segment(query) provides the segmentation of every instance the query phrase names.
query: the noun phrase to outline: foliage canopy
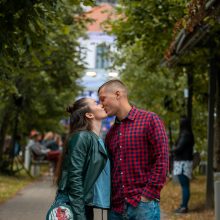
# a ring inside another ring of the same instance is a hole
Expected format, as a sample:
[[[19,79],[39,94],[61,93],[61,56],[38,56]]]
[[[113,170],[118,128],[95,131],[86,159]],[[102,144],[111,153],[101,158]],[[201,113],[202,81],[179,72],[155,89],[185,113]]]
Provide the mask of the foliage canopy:
[[[198,46],[194,51],[183,58],[179,65],[172,69],[163,67],[162,62],[164,58],[164,54],[170,43],[173,37],[173,27],[176,22],[189,13],[185,6],[191,1],[181,0],[159,0],[155,1],[151,0],[145,1],[120,1],[120,5],[117,9],[120,19],[112,23],[112,29],[111,33],[117,37],[117,45],[118,49],[117,56],[114,66],[120,70],[121,77],[129,87],[131,100],[138,106],[158,113],[165,121],[167,125],[173,127],[173,134],[176,139],[178,132],[178,122],[179,116],[186,113],[186,98],[184,98],[184,89],[188,87],[187,80],[187,75],[192,72],[194,78],[193,87],[193,126],[196,139],[196,148],[201,150],[205,148],[206,134],[207,110],[208,64],[207,55],[209,52],[207,48]]]
[[[57,0],[34,0],[36,1],[26,0],[16,1],[12,0],[4,1],[0,1],[0,24],[1,28],[0,39],[0,115],[0,139],[1,153],[4,140],[6,133],[13,135],[17,134],[28,134],[30,130],[34,128],[43,131],[49,130],[62,131],[62,126],[58,123],[65,115],[65,107],[73,101],[81,88],[77,85],[76,81],[82,74],[84,67],[83,61],[80,55],[80,46],[77,39],[84,34],[85,24],[85,20],[80,19],[81,12],[83,12],[79,1]]]

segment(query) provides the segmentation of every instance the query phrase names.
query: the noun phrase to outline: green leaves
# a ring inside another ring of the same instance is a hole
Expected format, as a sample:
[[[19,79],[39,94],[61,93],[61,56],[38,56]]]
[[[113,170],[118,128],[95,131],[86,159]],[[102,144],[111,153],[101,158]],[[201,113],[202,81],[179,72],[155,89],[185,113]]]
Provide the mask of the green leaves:
[[[0,39],[0,97],[1,101],[0,114],[11,108],[10,118],[8,120],[8,132],[11,133],[13,126],[14,107],[15,105],[12,98],[16,95],[22,96],[23,99],[19,119],[19,133],[25,133],[34,128],[41,130],[49,129],[54,130],[60,130],[59,123],[61,118],[65,117],[65,107],[74,100],[81,88],[76,84],[76,80],[80,77],[83,70],[83,62],[80,57],[78,39],[83,34],[84,26],[84,21],[77,19],[77,24],[75,21],[81,10],[78,2],[74,1],[71,4],[67,1],[57,1],[46,0],[42,1],[0,1],[0,24],[1,28]],[[68,24],[64,22],[66,17],[72,18]],[[0,125],[3,120],[0,116]]]
[[[207,109],[203,102],[207,91],[207,51],[203,49],[196,49],[192,55],[187,54],[181,61],[181,65],[171,69],[161,67],[161,62],[163,59],[165,51],[172,40],[174,24],[188,12],[185,10],[187,1],[183,0],[168,0],[162,1],[149,0],[145,1],[120,1],[120,6],[116,9],[119,15],[119,19],[112,22],[112,29],[111,33],[117,37],[116,44],[118,48],[117,54],[113,68],[119,69],[122,78],[128,86],[130,91],[130,98],[134,104],[140,107],[158,113],[165,121],[167,125],[169,121],[172,121],[172,126],[178,131],[178,124],[179,116],[186,113],[186,100],[183,94],[184,89],[187,88],[187,75],[184,66],[190,64],[194,64],[188,71],[193,72],[195,78],[194,87],[193,108],[194,128],[197,140],[198,147],[203,148],[206,135],[206,126],[202,117],[207,118]],[[166,108],[163,103],[167,98],[171,101],[172,108]],[[202,130],[200,124],[204,125]]]

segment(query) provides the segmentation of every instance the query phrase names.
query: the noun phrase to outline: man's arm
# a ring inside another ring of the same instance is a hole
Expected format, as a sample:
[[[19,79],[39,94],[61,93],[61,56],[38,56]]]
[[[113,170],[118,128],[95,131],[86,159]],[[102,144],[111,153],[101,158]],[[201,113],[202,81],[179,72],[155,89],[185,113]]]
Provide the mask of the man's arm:
[[[142,200],[145,198],[152,199],[157,198],[158,193],[162,188],[166,181],[166,177],[169,167],[169,161],[168,144],[168,140],[165,128],[163,123],[159,117],[155,114],[153,113],[151,116],[149,128],[149,134],[147,135],[151,150],[150,151],[152,155],[149,156],[152,158],[151,173],[149,177],[150,177],[142,194]]]

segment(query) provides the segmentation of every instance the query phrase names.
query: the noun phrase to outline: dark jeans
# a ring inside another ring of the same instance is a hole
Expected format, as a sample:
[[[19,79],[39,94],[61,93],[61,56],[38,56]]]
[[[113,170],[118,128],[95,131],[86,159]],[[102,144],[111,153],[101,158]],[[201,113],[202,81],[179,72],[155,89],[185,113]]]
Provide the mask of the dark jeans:
[[[182,190],[182,204],[179,206],[182,207],[188,208],[188,203],[190,196],[190,181],[188,177],[182,174],[180,175],[178,175],[179,182],[181,186]]]
[[[110,211],[109,214],[109,220],[160,220],[160,209],[159,202],[155,201],[152,201],[148,202],[140,202],[137,207],[134,207],[129,204],[127,204],[124,213],[120,214],[113,211]]]
[[[89,206],[85,206],[85,210],[86,218],[88,220],[93,220],[94,218],[94,216],[93,207]]]

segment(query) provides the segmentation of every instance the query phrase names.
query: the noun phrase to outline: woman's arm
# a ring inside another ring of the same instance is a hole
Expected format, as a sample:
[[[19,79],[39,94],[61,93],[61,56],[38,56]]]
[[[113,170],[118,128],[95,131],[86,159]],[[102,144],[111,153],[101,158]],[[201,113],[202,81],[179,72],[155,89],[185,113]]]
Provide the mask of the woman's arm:
[[[72,209],[73,209],[74,219],[81,220],[86,220],[85,212],[84,191],[83,184],[84,176],[83,178],[84,172],[84,167],[89,147],[88,137],[84,132],[80,132],[80,133],[74,135],[71,139],[68,146],[70,150],[69,153],[68,177],[68,181],[67,185],[68,189],[69,197]]]

